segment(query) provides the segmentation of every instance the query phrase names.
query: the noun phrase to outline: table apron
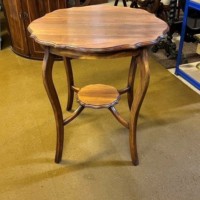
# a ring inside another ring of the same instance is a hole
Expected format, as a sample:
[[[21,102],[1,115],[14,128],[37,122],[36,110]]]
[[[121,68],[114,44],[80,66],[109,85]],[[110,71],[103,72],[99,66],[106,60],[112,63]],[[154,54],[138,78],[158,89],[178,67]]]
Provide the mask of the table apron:
[[[71,50],[65,49],[60,49],[52,47],[46,47],[49,48],[50,53],[56,55],[64,57],[72,58],[77,59],[104,59],[108,58],[109,59],[113,58],[126,57],[130,57],[128,56],[134,57],[138,56],[141,52],[142,48],[138,49],[123,50],[111,52],[110,51],[90,53],[91,52],[84,52]]]

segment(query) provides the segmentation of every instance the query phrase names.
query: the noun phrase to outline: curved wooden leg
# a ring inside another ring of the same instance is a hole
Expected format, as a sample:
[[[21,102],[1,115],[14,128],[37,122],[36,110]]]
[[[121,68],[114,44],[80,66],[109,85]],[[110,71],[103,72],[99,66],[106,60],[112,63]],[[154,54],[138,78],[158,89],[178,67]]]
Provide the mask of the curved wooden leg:
[[[66,110],[69,111],[72,109],[73,102],[74,96],[74,91],[72,87],[74,84],[73,72],[72,69],[71,62],[70,58],[63,57],[65,67],[67,79],[68,91],[68,97],[67,106]]]
[[[84,106],[79,106],[74,112],[73,114],[64,120],[63,124],[66,125],[76,118],[77,117],[78,117],[83,110],[84,108]]]
[[[126,0],[122,0],[124,7],[128,7],[127,6]],[[117,6],[119,1],[120,0],[115,0],[114,6]]]
[[[114,106],[112,106],[108,108],[116,119],[121,123],[124,127],[129,128],[129,123],[120,116],[120,115],[117,111]]]
[[[129,70],[128,79],[127,87],[130,88],[127,93],[128,104],[130,111],[131,109],[131,108],[133,100],[133,95],[134,83],[135,77],[137,66],[137,62],[136,57],[132,57],[130,66]]]
[[[114,6],[117,6],[119,1],[120,0],[115,0]]]
[[[122,0],[123,2],[124,7],[128,7],[127,6],[126,0]]]
[[[139,164],[137,150],[136,135],[136,131],[137,123],[139,112],[140,109],[146,93],[149,83],[150,75],[148,61],[148,54],[146,49],[143,49],[141,53],[137,59],[139,67],[140,75],[140,81],[138,86],[136,90],[136,92],[134,96],[134,100],[131,107],[130,118],[129,130],[130,132],[129,136],[130,146],[131,156],[133,165],[137,165]]]
[[[60,162],[62,158],[63,144],[64,137],[64,133],[63,116],[60,104],[57,93],[55,89],[55,88],[52,77],[52,72],[54,60],[54,56],[51,54],[50,53],[48,48],[46,48],[44,57],[42,69],[43,71],[43,82],[50,101],[53,109],[56,123],[57,133],[57,142],[56,149],[55,162],[58,163]]]

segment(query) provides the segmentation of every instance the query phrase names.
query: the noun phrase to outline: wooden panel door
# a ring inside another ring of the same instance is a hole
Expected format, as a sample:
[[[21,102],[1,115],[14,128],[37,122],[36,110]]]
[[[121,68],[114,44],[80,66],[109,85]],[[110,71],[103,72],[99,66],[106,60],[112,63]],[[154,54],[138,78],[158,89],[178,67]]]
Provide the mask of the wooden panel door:
[[[23,16],[23,12],[21,2],[20,0],[3,0],[4,9],[6,17],[8,24],[9,31],[11,40],[12,46],[13,51],[21,55],[29,55],[29,51],[27,42],[25,26],[24,25]]]
[[[65,8],[66,6],[66,1],[64,0],[3,0],[3,3],[9,30],[11,38],[12,46],[13,51],[18,54],[23,56],[26,57],[37,59],[42,59],[43,57],[43,49],[28,36],[30,36],[27,30],[27,28],[31,21],[32,21],[46,14],[47,13],[60,8]]]
[[[66,6],[64,0],[25,0],[21,0],[22,4],[22,7],[24,11],[24,21],[26,29],[27,40],[29,48],[30,56],[33,58],[43,58],[43,50],[40,46],[40,45],[36,43],[33,39],[30,38],[30,35],[28,31],[27,32],[27,28],[31,21],[43,16],[47,13],[60,8],[64,8]]]

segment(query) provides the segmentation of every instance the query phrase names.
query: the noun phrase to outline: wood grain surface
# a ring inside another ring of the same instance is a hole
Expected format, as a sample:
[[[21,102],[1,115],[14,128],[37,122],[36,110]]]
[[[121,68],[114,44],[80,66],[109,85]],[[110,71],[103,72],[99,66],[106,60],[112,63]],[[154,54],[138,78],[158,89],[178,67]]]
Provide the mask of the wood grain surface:
[[[35,39],[39,43],[45,46],[72,50],[82,52],[92,52],[92,53],[117,51],[131,49],[136,49],[143,46],[147,46],[156,43],[158,39],[164,35],[167,32],[168,28],[167,24],[153,15],[144,10],[140,9],[129,8],[103,5],[94,5],[96,6],[76,7],[65,9],[60,9],[48,14],[41,18],[34,21],[29,25],[28,29],[31,33],[31,37]]]
[[[88,85],[80,89],[80,90],[77,95],[77,99],[80,104],[85,107],[96,108],[108,108],[118,103],[120,96],[116,88],[113,87],[108,85],[99,84],[96,84],[92,85]]]

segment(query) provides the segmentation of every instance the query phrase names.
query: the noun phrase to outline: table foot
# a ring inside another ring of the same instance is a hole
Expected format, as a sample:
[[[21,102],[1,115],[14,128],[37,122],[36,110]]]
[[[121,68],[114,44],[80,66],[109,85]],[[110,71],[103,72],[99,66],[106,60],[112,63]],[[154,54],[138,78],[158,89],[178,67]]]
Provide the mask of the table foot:
[[[56,163],[60,163],[62,159],[63,146],[64,142],[64,128],[63,124],[62,127],[60,124],[60,127],[57,127],[57,139],[56,150],[55,161]]]
[[[136,155],[132,156],[132,164],[135,166],[139,165],[139,161],[137,153]]]

